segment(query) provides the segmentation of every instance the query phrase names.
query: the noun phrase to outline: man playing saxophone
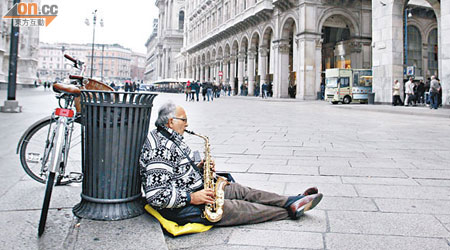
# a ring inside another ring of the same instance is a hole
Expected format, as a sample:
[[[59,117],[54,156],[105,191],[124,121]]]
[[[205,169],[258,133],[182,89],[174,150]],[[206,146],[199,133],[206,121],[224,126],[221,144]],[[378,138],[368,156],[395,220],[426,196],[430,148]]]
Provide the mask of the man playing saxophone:
[[[308,189],[302,194],[295,196],[284,196],[243,186],[237,183],[229,183],[223,187],[223,205],[219,220],[214,222],[209,221],[205,216],[204,212],[206,204],[216,204],[216,191],[204,186],[204,165],[208,165],[215,172],[214,161],[196,163],[193,153],[183,139],[183,135],[188,125],[186,113],[183,108],[169,101],[160,108],[155,124],[157,128],[150,132],[141,152],[140,161],[140,167],[143,186],[147,202],[167,219],[174,221],[181,225],[194,222],[208,225],[227,226],[258,223],[266,221],[280,220],[289,218],[298,219],[307,211],[315,207],[322,198],[322,194],[314,187]]]

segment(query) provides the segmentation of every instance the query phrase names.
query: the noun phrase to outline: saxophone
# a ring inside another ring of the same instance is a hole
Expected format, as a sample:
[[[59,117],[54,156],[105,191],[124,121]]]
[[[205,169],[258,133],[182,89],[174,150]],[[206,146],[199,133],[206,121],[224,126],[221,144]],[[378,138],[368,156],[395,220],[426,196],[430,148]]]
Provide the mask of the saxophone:
[[[186,130],[184,131],[188,133],[199,137],[203,139],[205,144],[205,157],[203,169],[204,173],[204,189],[210,189],[214,191],[215,195],[215,202],[212,204],[206,204],[203,214],[206,219],[211,222],[217,222],[221,220],[223,214],[224,196],[224,189],[228,182],[226,178],[217,175],[216,181],[214,177],[216,175],[212,170],[212,166],[211,162],[209,138],[205,136],[197,134],[191,131]]]

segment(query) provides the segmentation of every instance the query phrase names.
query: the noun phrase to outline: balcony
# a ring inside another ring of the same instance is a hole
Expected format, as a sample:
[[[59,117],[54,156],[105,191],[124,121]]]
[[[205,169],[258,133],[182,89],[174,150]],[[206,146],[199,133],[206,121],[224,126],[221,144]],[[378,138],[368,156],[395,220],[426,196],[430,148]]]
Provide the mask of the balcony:
[[[206,46],[213,43],[218,40],[228,37],[238,32],[242,31],[251,26],[254,26],[261,22],[268,20],[271,18],[274,7],[271,0],[263,0],[248,8],[243,12],[233,17],[221,24],[216,27],[207,33],[203,39],[196,41],[194,41],[192,46],[186,48],[186,51],[191,52],[202,46]]]

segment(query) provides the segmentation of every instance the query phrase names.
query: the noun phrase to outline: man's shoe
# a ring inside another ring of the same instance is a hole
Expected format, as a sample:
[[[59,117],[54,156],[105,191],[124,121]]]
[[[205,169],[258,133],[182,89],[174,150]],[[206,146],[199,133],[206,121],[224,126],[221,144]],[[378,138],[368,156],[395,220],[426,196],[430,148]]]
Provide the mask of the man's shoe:
[[[323,196],[320,192],[317,194],[309,195],[302,198],[298,200],[289,206],[288,211],[292,219],[299,219],[305,212],[310,210],[314,208],[321,200]]]
[[[317,194],[318,192],[318,188],[316,187],[311,187],[307,189],[303,192],[303,194],[301,195],[306,196],[314,194]]]

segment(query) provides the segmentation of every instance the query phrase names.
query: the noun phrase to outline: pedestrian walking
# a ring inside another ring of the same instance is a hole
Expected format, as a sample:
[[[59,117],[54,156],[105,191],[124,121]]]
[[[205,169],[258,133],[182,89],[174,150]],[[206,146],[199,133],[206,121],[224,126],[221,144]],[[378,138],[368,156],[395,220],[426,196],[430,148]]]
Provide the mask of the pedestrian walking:
[[[408,79],[410,80],[405,83],[405,93],[406,95],[404,104],[405,106],[409,106],[412,102],[414,97],[414,87],[413,78],[411,77]]]
[[[431,77],[430,88],[430,99],[431,103],[430,105],[430,109],[438,109],[439,104],[438,102],[438,98],[441,87],[440,83],[437,81],[435,76],[434,75]]]
[[[189,80],[186,84],[186,85],[185,89],[186,101],[190,100],[191,96],[190,97],[191,91],[191,84]]]
[[[400,97],[400,84],[398,80],[396,80],[394,81],[393,92],[393,101],[392,105],[395,106],[399,105],[403,105],[402,101]]]
[[[416,98],[417,102],[423,105],[425,104],[424,97],[425,89],[425,85],[423,81],[421,80],[417,87],[417,94]]]

